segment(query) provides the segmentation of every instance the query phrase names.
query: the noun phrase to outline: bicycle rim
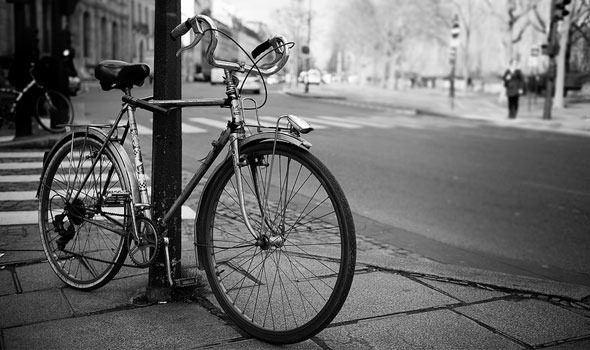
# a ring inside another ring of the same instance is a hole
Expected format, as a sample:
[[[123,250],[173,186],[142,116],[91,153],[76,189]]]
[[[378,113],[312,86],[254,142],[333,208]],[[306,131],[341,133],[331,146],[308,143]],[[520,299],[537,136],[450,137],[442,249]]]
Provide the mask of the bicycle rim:
[[[119,163],[113,152],[107,147],[101,156],[97,156],[101,143],[92,138],[77,137],[62,146],[50,161],[42,181],[39,197],[40,201],[39,222],[43,246],[50,265],[60,279],[72,287],[80,289],[95,289],[107,283],[119,270],[127,254],[126,236],[130,211],[128,203],[113,203],[105,204],[103,200],[107,194],[117,191],[130,191],[130,185],[123,168]],[[92,163],[98,157],[98,161],[84,187],[82,183],[85,175],[90,169]],[[79,189],[81,194],[75,196]]]
[[[36,101],[36,118],[39,124],[44,130],[56,133],[65,131],[65,124],[71,124],[73,120],[73,106],[66,96],[56,91],[50,90],[40,94]]]
[[[205,267],[212,290],[222,307],[234,322],[251,335],[272,343],[292,343],[307,339],[323,329],[335,316],[344,302],[353,279],[356,250],[354,228],[349,207],[341,189],[327,169],[312,155],[294,146],[278,144],[271,172],[270,167],[273,149],[273,143],[264,143],[244,150],[241,156],[248,164],[242,168],[243,181],[249,219],[255,230],[269,233],[269,239],[256,241],[246,229],[240,210],[233,168],[229,160],[212,177],[213,181],[203,195],[207,203],[204,211],[199,211],[199,230],[203,236],[199,241],[199,254]]]

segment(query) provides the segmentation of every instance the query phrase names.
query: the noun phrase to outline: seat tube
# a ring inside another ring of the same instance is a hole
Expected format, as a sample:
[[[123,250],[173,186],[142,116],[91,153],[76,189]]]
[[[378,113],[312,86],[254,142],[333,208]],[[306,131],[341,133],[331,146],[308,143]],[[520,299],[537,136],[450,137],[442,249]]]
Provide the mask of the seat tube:
[[[136,203],[136,205],[143,206],[143,213],[147,218],[151,219],[151,211],[148,205],[150,204],[147,186],[147,182],[144,168],[143,161],[135,115],[135,108],[127,105],[127,111],[131,138],[137,179],[139,190],[141,203]]]

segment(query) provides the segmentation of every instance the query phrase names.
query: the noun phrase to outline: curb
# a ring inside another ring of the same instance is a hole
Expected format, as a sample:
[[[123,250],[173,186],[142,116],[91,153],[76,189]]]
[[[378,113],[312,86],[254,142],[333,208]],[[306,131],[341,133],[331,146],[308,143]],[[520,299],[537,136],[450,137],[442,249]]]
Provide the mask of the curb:
[[[288,89],[285,93],[285,94],[293,96],[302,98],[319,99],[343,100],[344,100],[348,99],[344,96],[330,94],[308,93],[297,92],[293,91],[288,91]]]
[[[465,284],[473,284],[497,290],[539,295],[549,298],[559,298],[586,304],[590,303],[590,286],[580,285],[537,278],[460,266],[444,264],[427,259],[394,256],[373,251],[369,254],[359,253],[357,259],[357,265],[362,264],[404,274],[418,275],[438,279],[444,279],[450,282]]]
[[[0,149],[38,149],[51,148],[56,142],[62,138],[66,134],[47,134],[43,135],[26,136],[15,138],[9,141],[0,142]]]

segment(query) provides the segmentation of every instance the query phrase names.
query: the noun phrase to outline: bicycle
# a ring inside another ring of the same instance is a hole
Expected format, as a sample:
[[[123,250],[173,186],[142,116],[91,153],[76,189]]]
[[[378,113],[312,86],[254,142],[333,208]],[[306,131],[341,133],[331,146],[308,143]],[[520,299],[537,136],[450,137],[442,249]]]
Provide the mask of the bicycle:
[[[194,41],[178,53],[196,45],[207,32],[211,35],[206,57],[212,66],[224,69],[227,98],[218,99],[155,100],[151,97],[140,99],[131,96],[131,87],[142,84],[149,74],[147,65],[105,60],[96,67],[95,74],[104,89],[118,88],[124,92],[122,109],[112,124],[78,126],[48,153],[38,192],[40,202],[39,223],[44,250],[51,267],[63,282],[74,288],[88,290],[103,286],[124,266],[148,267],[160,251],[164,252],[168,282],[172,287],[181,281],[173,276],[168,251],[167,222],[180,208],[224,149],[228,148],[228,153],[208,179],[202,192],[195,221],[194,245],[198,267],[205,270],[212,292],[229,318],[250,335],[271,343],[292,343],[307,339],[324,329],[341,309],[353,281],[356,253],[355,232],[351,212],[343,191],[332,174],[309,150],[312,145],[300,136],[314,130],[304,119],[291,115],[281,116],[274,127],[246,123],[243,103],[234,74],[257,69],[264,77],[278,72],[288,60],[290,44],[282,37],[274,37],[259,45],[251,54],[255,59],[264,52],[274,55],[272,61],[259,66],[254,62],[252,66],[216,59],[214,55],[219,33],[213,21],[205,15],[198,15],[177,26],[170,34],[175,39],[193,29]],[[174,203],[162,217],[153,219],[135,118],[136,108],[164,114],[169,108],[216,106],[230,109],[230,119],[209,153]],[[131,135],[135,164],[133,165],[122,145],[127,135]],[[127,114],[127,124],[119,127],[123,114]],[[125,262],[127,255],[133,264]]]
[[[36,94],[34,100],[33,115],[39,125],[45,130],[54,133],[60,133],[66,131],[66,124],[72,124],[74,117],[74,110],[69,98],[55,90],[49,89],[36,80],[34,72],[35,66],[34,63],[29,71],[31,80],[21,91],[10,88],[0,88],[0,128],[5,121],[9,123],[14,123],[17,109],[27,94]]]

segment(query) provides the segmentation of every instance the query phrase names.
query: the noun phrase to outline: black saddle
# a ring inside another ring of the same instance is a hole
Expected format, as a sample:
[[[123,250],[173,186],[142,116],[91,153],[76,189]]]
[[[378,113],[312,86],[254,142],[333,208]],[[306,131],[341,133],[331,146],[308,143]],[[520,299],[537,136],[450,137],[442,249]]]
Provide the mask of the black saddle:
[[[132,88],[134,85],[139,86],[143,85],[145,78],[149,76],[150,72],[149,66],[143,63],[133,64],[122,61],[114,60],[106,60],[99,63],[95,68],[95,77],[98,79],[103,90],[107,91],[116,88],[124,90]]]

